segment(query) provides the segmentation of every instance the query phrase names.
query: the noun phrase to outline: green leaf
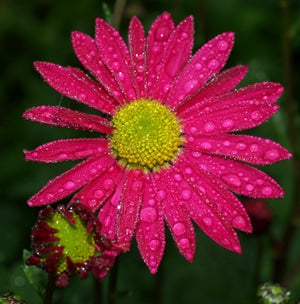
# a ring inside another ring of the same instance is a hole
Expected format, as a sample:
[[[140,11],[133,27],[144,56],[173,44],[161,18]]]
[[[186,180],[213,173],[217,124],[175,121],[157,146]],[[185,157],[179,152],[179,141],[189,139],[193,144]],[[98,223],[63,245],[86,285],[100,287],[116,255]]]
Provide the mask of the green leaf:
[[[102,9],[104,13],[104,19],[109,23],[111,23],[112,18],[112,14],[111,10],[106,2],[103,2],[102,5]]]

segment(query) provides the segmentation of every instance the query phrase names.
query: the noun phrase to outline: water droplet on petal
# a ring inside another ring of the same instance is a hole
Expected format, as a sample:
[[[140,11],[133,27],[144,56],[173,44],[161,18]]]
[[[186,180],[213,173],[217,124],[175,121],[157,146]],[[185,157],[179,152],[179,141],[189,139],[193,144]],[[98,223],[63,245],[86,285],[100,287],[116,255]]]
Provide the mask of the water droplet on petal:
[[[177,224],[173,225],[172,230],[174,234],[178,236],[179,235],[181,235],[185,233],[186,231],[186,226],[182,223],[175,223]]]
[[[213,147],[212,146],[209,142],[202,142],[200,145],[201,148],[205,150],[209,150]]]
[[[157,41],[162,41],[160,42],[167,40],[169,35],[169,28],[165,26],[161,26],[163,27],[159,27],[156,32],[155,37]]]
[[[236,216],[232,221],[232,223],[236,228],[241,229],[245,228],[246,227],[246,223],[245,219],[241,216]]]
[[[190,93],[197,85],[198,84],[198,80],[192,79],[194,80],[191,80],[185,83],[184,86],[184,90],[186,93]]]
[[[259,150],[259,146],[256,144],[251,144],[249,148],[251,152],[257,152]]]
[[[186,200],[190,199],[191,197],[191,191],[188,189],[184,190],[181,192],[181,194],[182,198]]]
[[[185,248],[186,248],[190,247],[190,243],[189,239],[185,238],[182,238],[179,242],[179,246],[184,249]]]
[[[246,184],[245,188],[246,188],[247,191],[253,191],[254,187],[252,184]]]
[[[207,122],[206,124],[205,122],[204,129],[206,132],[211,132],[215,130],[215,125],[211,122]]]
[[[108,227],[110,225],[111,221],[111,217],[109,216],[107,216],[104,221],[104,223],[103,223],[105,227]]]
[[[120,80],[124,80],[125,78],[125,77],[124,73],[120,72],[118,73],[118,77]]]
[[[158,190],[158,196],[161,200],[164,199],[166,194],[164,190],[160,190],[159,192]]]
[[[75,186],[74,182],[70,181],[66,182],[64,185],[64,187],[66,190],[70,190],[74,188]]]
[[[202,219],[204,224],[209,227],[212,226],[213,221],[212,220],[210,217],[205,217]]]
[[[241,186],[241,182],[240,178],[237,175],[233,174],[227,174],[222,176],[222,179],[229,184],[233,185],[238,187]]]
[[[114,183],[112,179],[106,179],[104,182],[104,188],[108,190],[114,185]]]
[[[195,65],[195,69],[199,71],[199,69],[200,71],[202,67],[201,63],[196,63]]]
[[[227,50],[229,46],[227,41],[222,40],[217,43],[217,48],[221,51],[225,51]]]
[[[140,191],[143,187],[143,183],[139,181],[135,181],[132,186],[132,189],[135,191]]]
[[[237,149],[240,150],[244,150],[246,148],[246,144],[242,142],[239,142],[236,146]]]
[[[208,63],[208,68],[212,70],[213,71],[214,71],[218,70],[219,66],[219,62],[217,60],[213,59]]]
[[[271,195],[273,191],[272,192],[272,188],[268,186],[264,187],[263,187],[261,191],[263,193],[261,194],[267,195]]]
[[[181,181],[182,180],[182,176],[180,174],[176,174],[175,173],[174,178],[176,181]]]
[[[149,244],[150,249],[154,251],[158,249],[160,246],[160,241],[156,239],[154,239],[150,241]]]
[[[234,121],[230,119],[227,119],[222,122],[222,127],[226,129],[226,128],[230,128],[234,126]]]
[[[260,120],[263,116],[261,112],[257,110],[255,112],[254,110],[251,114],[251,118],[254,120]]]
[[[152,207],[146,207],[141,210],[140,215],[141,220],[148,222],[153,222],[157,220],[158,215],[156,209]]]
[[[101,190],[96,190],[94,194],[97,199],[101,199],[104,195],[103,191]]]
[[[270,160],[275,160],[279,158],[280,157],[279,152],[275,149],[271,149],[267,151],[266,151],[264,155],[264,158]]]

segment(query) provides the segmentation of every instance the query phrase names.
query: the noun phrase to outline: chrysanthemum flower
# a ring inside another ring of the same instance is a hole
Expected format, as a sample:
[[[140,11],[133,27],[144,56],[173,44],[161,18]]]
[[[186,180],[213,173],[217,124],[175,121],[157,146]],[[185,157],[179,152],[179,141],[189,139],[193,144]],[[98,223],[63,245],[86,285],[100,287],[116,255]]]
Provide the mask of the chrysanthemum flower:
[[[48,206],[40,211],[37,223],[32,230],[31,237],[33,255],[28,258],[27,265],[36,265],[42,268],[48,272],[50,276],[56,279],[56,286],[63,287],[67,285],[69,277],[79,273],[81,279],[87,278],[89,269],[93,271],[97,278],[104,278],[109,270],[113,265],[116,257],[120,253],[120,249],[115,246],[101,236],[100,231],[101,225],[96,221],[94,221],[94,217],[90,210],[86,207],[78,203],[74,203],[66,207],[63,205],[58,206],[57,209]]]
[[[247,73],[247,66],[237,66],[221,72],[231,51],[234,41],[234,33],[226,32],[209,41],[192,56],[193,38],[193,17],[188,17],[176,27],[167,12],[156,18],[146,38],[140,21],[134,17],[129,26],[128,48],[118,32],[102,19],[96,19],[96,39],[76,31],[72,35],[73,48],[79,60],[92,75],[95,81],[77,68],[61,66],[46,62],[35,62],[35,67],[45,80],[58,92],[98,110],[106,115],[86,114],[58,106],[42,106],[30,109],[23,114],[25,118],[50,125],[100,132],[99,138],[63,139],[45,144],[32,151],[25,151],[26,159],[48,163],[86,158],[75,167],[52,180],[28,201],[29,206],[41,206],[58,201],[76,192],[73,198],[95,211],[99,210],[98,219],[102,226],[102,233],[125,250],[129,249],[132,238],[136,237],[140,253],[152,273],[156,272],[162,257],[165,245],[164,221],[166,222],[180,251],[188,261],[192,261],[195,250],[195,238],[193,221],[213,240],[225,248],[240,253],[241,248],[235,229],[251,232],[251,223],[243,206],[232,192],[257,198],[274,198],[283,196],[283,190],[274,180],[261,171],[246,164],[263,165],[270,164],[290,157],[289,151],[273,141],[252,136],[232,134],[232,132],[250,129],[264,122],[278,110],[279,106],[273,104],[283,92],[283,88],[279,83],[264,82],[233,90]]]

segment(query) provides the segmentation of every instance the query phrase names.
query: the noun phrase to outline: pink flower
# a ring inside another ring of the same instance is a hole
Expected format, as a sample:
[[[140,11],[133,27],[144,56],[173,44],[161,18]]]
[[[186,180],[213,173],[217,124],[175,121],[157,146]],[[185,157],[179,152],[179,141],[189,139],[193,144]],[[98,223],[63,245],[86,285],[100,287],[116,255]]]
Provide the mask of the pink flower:
[[[279,83],[264,82],[233,90],[247,72],[247,66],[237,66],[221,72],[231,51],[234,41],[234,33],[224,33],[212,39],[192,56],[193,38],[193,17],[188,17],[176,27],[167,12],[156,18],[146,38],[140,21],[134,17],[129,26],[128,49],[118,32],[102,19],[96,19],[96,40],[78,31],[72,34],[73,47],[78,58],[97,81],[93,80],[80,70],[72,67],[64,67],[46,62],[35,62],[35,67],[45,80],[58,92],[100,111],[106,115],[86,114],[58,106],[42,106],[30,109],[23,114],[25,118],[44,124],[98,132],[102,135],[96,138],[74,139],[62,139],[42,145],[31,151],[25,151],[26,159],[45,163],[82,159],[86,159],[70,170],[50,181],[27,202],[31,206],[40,206],[53,203],[74,193],[72,201],[78,201],[95,211],[102,226],[101,233],[125,250],[129,250],[131,240],[135,236],[143,259],[152,273],[156,272],[164,252],[165,243],[164,222],[166,222],[180,251],[187,260],[193,261],[195,249],[195,238],[193,220],[213,241],[228,249],[241,254],[241,248],[235,229],[247,232],[252,232],[250,220],[243,206],[232,192],[258,198],[274,198],[283,196],[283,190],[274,180],[261,171],[246,164],[262,165],[269,164],[292,157],[288,151],[273,141],[252,136],[231,134],[232,132],[250,129],[264,122],[278,110],[279,106],[273,104],[283,92],[283,88]]]

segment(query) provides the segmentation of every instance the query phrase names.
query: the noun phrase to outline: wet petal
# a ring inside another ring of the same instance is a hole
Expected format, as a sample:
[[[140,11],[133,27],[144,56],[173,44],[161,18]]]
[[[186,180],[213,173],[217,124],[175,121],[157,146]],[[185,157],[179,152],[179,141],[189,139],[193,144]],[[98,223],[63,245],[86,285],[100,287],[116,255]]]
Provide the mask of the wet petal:
[[[83,76],[79,77],[73,73],[71,69],[63,67],[62,66],[47,62],[35,62],[34,65],[37,70],[48,84],[60,93],[68,97],[83,103],[91,107],[101,111],[109,114],[113,114],[116,106],[112,104],[107,94],[102,91],[95,89],[97,85],[94,83],[92,87],[88,84],[93,81],[86,76],[85,79]]]
[[[234,34],[229,32],[219,35],[207,43],[200,49],[196,53],[185,67],[179,77],[175,82],[173,87],[171,88],[166,103],[172,108],[176,107],[179,102],[182,102],[200,89],[211,76],[219,72],[225,64],[231,51],[234,41]]]
[[[232,104],[214,104],[202,110],[199,110],[184,121],[184,133],[191,135],[208,135],[219,134],[249,129],[258,126],[271,117],[279,108],[279,106],[267,103],[266,102],[262,103],[255,102],[251,101],[242,101]]]
[[[84,67],[86,67],[93,75],[103,86],[107,92],[113,99],[119,103],[121,103],[125,98],[116,80],[111,72],[108,68],[102,61],[99,55],[95,40],[89,36],[83,33],[79,32],[72,32],[72,42],[74,50],[78,58]]]
[[[118,164],[114,164],[106,171],[73,196],[72,201],[78,201],[82,204],[89,207],[92,211],[96,211],[111,194],[115,190],[120,179],[122,177],[123,171]]]
[[[94,179],[99,174],[106,170],[114,161],[113,157],[106,156],[102,157],[96,157],[90,158],[82,162],[71,169],[51,180],[37,193],[28,200],[28,206],[40,206],[52,203],[62,199],[73,193],[77,190],[85,185]]]
[[[278,185],[276,181],[263,172],[257,169],[237,161],[222,158],[222,157],[208,155],[198,152],[192,152],[185,149],[184,155],[190,159],[194,163],[198,165],[201,169],[209,172],[221,179],[224,184],[231,190],[243,195],[258,198],[275,198],[282,197],[284,193],[283,189]],[[241,142],[238,146],[239,149],[244,149],[245,145]]]
[[[139,250],[144,261],[147,266],[152,274],[156,273],[164,252],[165,244],[165,238],[164,225],[163,214],[162,210],[161,201],[155,199],[155,194],[153,185],[151,183],[149,175],[145,183],[143,200],[142,201],[140,213],[140,218],[137,225],[136,232],[136,237]]]
[[[191,55],[193,44],[193,38],[194,30],[193,17],[191,16],[181,22],[172,33],[167,43],[165,51],[161,59],[161,63],[158,70],[156,82],[154,91],[153,96],[154,99],[164,102],[168,93],[175,76],[180,72],[184,65]]]
[[[108,150],[108,140],[99,138],[90,139],[84,138],[86,139],[68,139],[58,140],[42,145],[31,151],[24,150],[26,160],[49,163],[54,162],[58,162],[70,160],[75,160],[79,159],[86,158],[93,155],[99,155],[107,154]]]
[[[204,84],[203,88],[195,95],[186,100],[186,102],[180,103],[175,107],[175,109],[178,115],[199,102],[201,100],[207,99],[211,97],[226,93],[230,91],[237,86],[245,76],[248,70],[247,66],[240,65],[232,68],[227,69],[222,72],[218,74],[213,76],[208,82]]]
[[[164,191],[166,195],[162,199],[164,213],[168,225],[172,235],[177,245],[179,250],[182,254],[188,261],[192,262],[195,252],[195,243],[196,245],[194,230],[192,223],[189,216],[184,208],[184,201],[188,201],[190,194],[187,190],[186,193],[184,190],[179,193],[175,190],[176,185],[177,187],[177,182],[174,178],[175,174],[173,170],[161,172],[161,177],[160,177],[163,181],[163,183],[157,183],[157,187],[158,191]],[[158,195],[158,199],[161,197]]]
[[[132,170],[128,171],[123,192],[121,207],[118,213],[117,221],[116,226],[117,231],[118,243],[124,250],[129,250],[130,246],[130,242],[135,233],[135,229],[138,219],[139,212],[142,199],[143,195],[144,179],[143,173],[139,170]]]
[[[143,27],[139,19],[135,17],[133,17],[130,22],[128,36],[128,41],[131,60],[131,64],[133,69],[134,76],[136,79],[136,83],[138,90],[137,98],[146,97],[146,74],[147,70],[146,63],[146,55],[145,51],[146,45],[146,40]]]
[[[54,126],[85,130],[94,131],[102,133],[111,134],[112,132],[112,127],[110,126],[110,122],[106,119],[96,115],[88,114],[76,111],[66,108],[54,106],[40,106],[29,109],[24,113],[22,117],[36,122]]]
[[[112,73],[117,81],[127,101],[130,101],[136,99],[135,84],[135,80],[131,72],[130,65],[130,57],[128,49],[125,43],[119,33],[109,24],[102,19],[96,19],[96,43],[100,56],[105,64],[109,69]]]
[[[292,155],[283,147],[277,143],[270,140],[252,136],[242,135],[236,135],[224,134],[226,135],[204,136],[204,135],[195,137],[190,135],[187,139],[186,147],[194,151],[204,152],[211,154],[230,157],[242,161],[248,162],[248,163],[261,165],[274,163],[291,157]],[[245,148],[243,150],[239,149],[241,142]]]
[[[174,29],[174,24],[170,14],[165,12],[156,19],[152,25],[149,31],[147,39],[147,45],[146,47],[147,61],[147,96],[152,98],[153,94],[154,84],[157,76],[157,72],[159,69],[164,51],[166,47],[167,42],[171,33]]]

